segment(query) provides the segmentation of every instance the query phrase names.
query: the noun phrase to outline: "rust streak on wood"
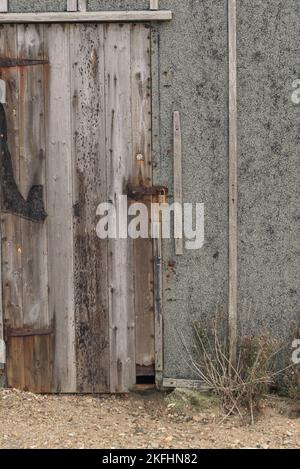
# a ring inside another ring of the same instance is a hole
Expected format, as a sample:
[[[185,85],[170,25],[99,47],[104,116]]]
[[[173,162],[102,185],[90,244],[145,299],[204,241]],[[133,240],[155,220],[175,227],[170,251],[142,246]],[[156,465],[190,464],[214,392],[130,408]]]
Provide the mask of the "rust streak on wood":
[[[73,159],[74,171],[73,194],[73,204],[78,207],[77,214],[74,218],[74,260],[75,264],[74,275],[75,299],[76,355],[77,377],[77,388],[79,392],[109,392],[109,329],[107,271],[108,241],[98,238],[95,228],[98,222],[97,211],[98,204],[107,200],[106,191],[105,127],[104,64],[104,25],[90,24],[92,25],[71,25],[71,63],[73,72],[71,82],[73,126],[72,131],[74,138]]]
[[[21,328],[16,328],[14,329],[8,329],[6,332],[6,336],[9,337],[19,337],[40,336],[50,335],[54,333],[54,329],[53,328],[43,329]]]
[[[39,65],[48,64],[49,64],[49,60],[31,59],[12,58],[0,57],[0,68],[5,68],[16,67],[21,66],[19,67]]]
[[[148,25],[137,24],[131,26],[131,90],[132,116],[133,172],[129,197],[146,205],[149,215],[149,227],[151,219],[151,197],[163,192],[165,188],[153,187],[152,170],[152,143],[151,100],[152,96],[151,73],[151,30]],[[135,330],[136,364],[141,368],[149,367],[154,369],[155,361],[155,333],[153,279],[153,243],[149,236],[148,240],[141,238],[134,240],[134,262],[133,267],[135,274],[135,289],[134,293],[135,309]]]
[[[10,327],[16,328],[23,326],[23,304],[22,291],[23,287],[22,270],[22,265],[20,251],[22,248],[22,241],[20,225],[20,219],[11,214],[2,214],[1,219],[2,243],[2,277],[3,307],[4,321]],[[5,108],[12,110],[7,115],[7,137],[8,145],[12,154],[12,164],[16,182],[20,183],[19,138],[19,104],[18,100],[19,88],[19,68],[0,68],[0,78],[6,82],[6,101]],[[24,353],[23,340],[12,341],[7,348],[7,365],[6,369],[8,386],[17,387],[23,389],[25,384],[24,369]],[[0,37],[0,49],[2,54],[6,57],[10,58],[18,57],[17,36],[17,25],[12,26],[2,26]]]

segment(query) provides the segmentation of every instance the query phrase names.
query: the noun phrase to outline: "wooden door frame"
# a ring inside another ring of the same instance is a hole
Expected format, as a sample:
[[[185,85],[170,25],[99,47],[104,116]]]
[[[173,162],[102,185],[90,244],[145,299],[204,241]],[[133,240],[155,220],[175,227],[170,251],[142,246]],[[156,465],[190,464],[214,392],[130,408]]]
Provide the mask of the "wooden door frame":
[[[173,15],[171,11],[161,10],[145,11],[77,12],[49,13],[0,13],[0,24],[12,24],[43,23],[86,23],[137,22],[168,21],[172,19]],[[161,242],[154,240],[153,244],[154,256],[154,310],[155,332],[155,368],[156,386],[160,389],[163,385],[163,319],[162,284],[163,280],[162,269],[162,259]],[[154,110],[158,111],[159,96],[158,41],[157,32],[152,30],[151,39],[151,64],[152,86],[152,159],[154,153],[159,159],[159,138],[154,140],[153,135],[159,135],[159,120],[158,115],[154,115]],[[2,291],[2,263],[1,242],[0,245],[0,340],[4,341],[4,317]],[[6,364],[5,357],[0,357],[4,364],[0,363],[0,367]],[[2,238],[0,226],[0,241]]]

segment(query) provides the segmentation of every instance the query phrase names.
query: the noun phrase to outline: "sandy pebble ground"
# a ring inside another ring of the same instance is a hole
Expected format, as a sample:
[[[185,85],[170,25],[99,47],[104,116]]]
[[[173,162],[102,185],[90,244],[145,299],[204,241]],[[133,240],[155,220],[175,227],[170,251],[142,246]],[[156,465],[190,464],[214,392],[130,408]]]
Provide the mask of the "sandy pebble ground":
[[[209,397],[188,399],[179,392],[172,394],[161,393],[154,391],[143,394],[135,393],[124,396],[60,396],[38,395],[12,390],[0,390],[0,448],[83,448],[103,448],[107,449],[120,448],[145,448],[149,449],[170,448],[198,449],[205,448],[300,448],[300,403],[288,401],[275,397],[268,398],[264,401],[262,413],[254,426],[243,424],[236,418],[232,418],[222,423],[222,416],[217,402]]]

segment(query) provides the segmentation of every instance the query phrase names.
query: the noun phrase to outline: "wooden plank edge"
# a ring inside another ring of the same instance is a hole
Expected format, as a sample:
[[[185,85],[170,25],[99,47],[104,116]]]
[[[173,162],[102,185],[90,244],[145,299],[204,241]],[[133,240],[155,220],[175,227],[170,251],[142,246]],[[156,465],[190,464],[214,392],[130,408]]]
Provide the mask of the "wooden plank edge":
[[[238,211],[237,207],[238,201],[238,192],[237,188],[238,178],[238,161],[237,144],[238,140],[237,131],[238,133],[237,122],[237,5],[236,0],[229,0],[228,5],[228,36],[229,58],[229,154],[229,289],[228,312],[229,340],[230,358],[230,363],[234,368],[237,356],[237,303],[238,255],[237,251],[238,247]]]
[[[201,381],[196,380],[174,379],[168,378],[164,378],[162,384],[163,384],[163,388],[182,388],[193,389],[206,392],[210,391],[211,389]]]
[[[177,111],[173,111],[173,128],[174,136],[173,134],[174,142],[174,200],[175,204],[180,204],[181,207],[183,207],[182,177],[182,151],[181,128],[181,124],[180,113]],[[182,233],[181,229],[181,238],[175,238],[175,254],[178,256],[184,256],[184,245]],[[177,221],[177,217],[175,215],[175,221]]]
[[[78,10],[81,12],[86,12],[87,10],[87,0],[78,0]]]
[[[162,250],[162,241],[153,239],[153,256],[154,260],[153,264],[154,274],[154,289],[155,343],[155,379],[157,388],[161,389],[163,385],[163,373],[164,363],[163,340],[163,286],[162,259],[157,259],[163,255]],[[160,81],[159,78],[159,33],[154,27],[151,33],[151,66],[152,88],[152,151],[153,173],[153,184],[158,185],[161,183],[160,176],[160,144],[161,140],[160,135],[161,131],[159,109],[160,109],[159,102],[160,91],[159,86]]]
[[[8,0],[0,0],[0,12],[8,12]]]
[[[159,6],[158,5],[158,0],[150,0],[150,10],[158,10]]]
[[[4,339],[4,321],[3,308],[2,287],[2,240],[1,225],[0,228],[0,370],[3,369],[6,362],[6,347]]]
[[[60,12],[38,13],[10,13],[0,14],[0,24],[6,24],[11,23],[15,24],[22,23],[63,23],[98,22],[138,22],[143,21],[147,22],[152,21],[168,21],[172,19],[173,13],[168,10],[155,10],[151,11],[120,11],[84,12]]]
[[[72,12],[77,11],[77,0],[67,0],[67,11],[71,11]]]

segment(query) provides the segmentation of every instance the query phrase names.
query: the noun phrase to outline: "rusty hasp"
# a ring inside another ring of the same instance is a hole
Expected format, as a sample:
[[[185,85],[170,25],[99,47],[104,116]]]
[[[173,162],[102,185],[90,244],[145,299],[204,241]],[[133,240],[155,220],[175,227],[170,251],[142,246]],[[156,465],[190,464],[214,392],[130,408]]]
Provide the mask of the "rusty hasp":
[[[21,66],[19,67],[29,66],[42,65],[49,64],[49,60],[35,59],[24,59],[14,58],[0,57],[0,68],[9,68],[16,67]]]
[[[164,186],[139,186],[135,187],[130,184],[128,184],[126,189],[126,193],[129,198],[135,200],[141,200],[145,197],[154,196],[152,197],[157,197],[161,196],[166,197],[168,194],[168,188]]]

